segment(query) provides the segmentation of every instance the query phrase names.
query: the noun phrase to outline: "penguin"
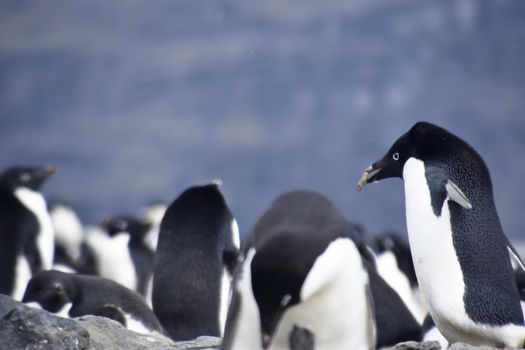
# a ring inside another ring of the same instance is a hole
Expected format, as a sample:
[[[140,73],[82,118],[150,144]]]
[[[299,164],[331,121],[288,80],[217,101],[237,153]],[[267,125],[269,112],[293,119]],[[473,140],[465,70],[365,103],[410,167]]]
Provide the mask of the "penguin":
[[[105,316],[113,319],[121,323],[127,328],[138,333],[164,333],[159,321],[140,295],[113,281],[95,276],[65,273],[57,270],[49,270],[37,273],[28,283],[22,302],[27,303],[36,303],[44,309],[65,317],[78,317],[86,315]]]
[[[153,272],[154,256],[154,252],[149,245],[145,242],[145,238],[150,231],[151,224],[133,216],[134,215],[125,214],[103,219],[102,224],[110,236],[114,238],[120,235],[129,236],[127,247],[131,261],[122,261],[121,264],[133,265],[130,267],[136,277],[136,286],[131,290],[134,290],[143,296],[146,296],[147,289]]]
[[[155,201],[146,206],[141,210],[143,219],[151,225],[151,227],[145,238],[145,241],[152,251],[156,250],[160,228],[160,224],[165,212],[167,208],[166,204],[161,201]]]
[[[375,236],[372,243],[373,247],[375,264],[378,272],[385,281],[396,291],[419,324],[422,324],[427,312],[424,303],[421,299],[419,288],[418,286],[409,246],[398,234],[392,232],[388,232],[379,236]]]
[[[464,342],[475,346],[512,347],[522,347],[525,339],[525,330],[519,295],[511,264],[511,258],[516,259],[515,250],[504,234],[494,203],[492,185],[488,169],[481,157],[469,144],[443,128],[426,122],[418,122],[392,145],[385,156],[366,169],[357,186],[357,191],[366,184],[393,177],[403,178],[404,183],[406,218],[409,240],[417,279],[429,312],[437,327],[449,342]]]
[[[55,241],[53,265],[53,269],[58,269],[62,271],[70,272],[77,271],[77,262],[80,260],[82,252],[82,245],[84,238],[84,232],[82,223],[75,210],[70,204],[61,200],[53,199],[48,202],[48,210],[53,226],[55,234]]]
[[[358,249],[352,239],[346,234],[347,222],[326,198],[319,194],[305,189],[286,193],[276,198],[255,224],[243,248],[245,256],[236,273],[231,306],[229,312],[222,349],[286,349],[299,340],[296,327],[308,330],[316,349],[375,349],[375,321],[367,271]]]
[[[42,269],[49,269],[52,265],[54,250],[54,233],[50,217],[47,211],[46,200],[40,192],[40,189],[44,183],[56,170],[53,166],[13,166],[0,173],[0,234],[3,242],[0,246],[0,293],[7,294],[17,300],[21,300],[26,285],[32,275]]]
[[[152,300],[153,310],[171,338],[178,341],[193,339],[201,335],[222,336],[228,308],[231,272],[235,267],[238,255],[239,241],[237,224],[219,188],[219,184],[215,182],[207,185],[190,187],[183,192],[171,203],[162,219],[155,258]]]
[[[128,247],[131,239],[130,235],[126,233],[115,234],[111,236],[104,227],[100,225],[86,226],[86,232],[84,252],[83,258],[86,260],[86,264],[92,266],[96,275],[115,281],[129,289],[133,290],[137,290],[138,280],[134,267],[130,251]]]

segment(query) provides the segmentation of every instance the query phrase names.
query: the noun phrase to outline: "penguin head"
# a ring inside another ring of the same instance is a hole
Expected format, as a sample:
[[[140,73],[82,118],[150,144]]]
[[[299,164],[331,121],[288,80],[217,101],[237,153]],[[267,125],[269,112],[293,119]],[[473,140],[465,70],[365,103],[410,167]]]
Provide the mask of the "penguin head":
[[[46,166],[14,166],[7,169],[0,173],[0,186],[12,190],[22,187],[27,188],[34,191],[38,191],[46,180],[53,174],[56,172],[56,168],[47,164]]]
[[[57,312],[67,303],[71,301],[71,288],[68,277],[68,274],[54,270],[50,270],[48,271],[42,271],[33,276],[28,283],[22,302],[26,303],[31,302],[37,302],[46,310],[52,312]]]
[[[131,239],[140,240],[144,238],[151,228],[151,224],[141,219],[135,217],[131,215],[124,214],[113,217],[106,218],[102,220],[101,224],[106,230],[111,237],[113,237],[118,234],[124,232],[128,233]]]
[[[262,333],[262,345],[265,350],[269,346],[279,323],[283,315],[288,308],[301,302],[300,291],[309,268],[308,264],[302,264],[289,256],[289,243],[293,241],[295,237],[284,235],[268,240],[256,253],[251,264],[251,273],[253,294],[259,308],[261,333]]]
[[[450,155],[452,149],[460,143],[466,145],[464,142],[441,127],[425,122],[418,122],[407,132],[398,138],[383,157],[364,170],[366,174],[373,174],[367,178],[366,183],[372,183],[383,179],[395,177],[402,178],[404,165],[408,159],[413,158],[421,160],[426,160],[431,159],[435,160]]]
[[[282,233],[267,240],[257,251],[251,263],[251,277],[253,294],[259,309],[262,347],[265,349],[269,346],[283,316],[288,309],[307,301],[331,283],[338,275],[338,268],[336,264],[322,264],[315,269],[311,269],[317,259],[321,256],[330,242],[330,238],[309,232],[302,235]],[[347,238],[340,238],[346,241],[352,241]]]

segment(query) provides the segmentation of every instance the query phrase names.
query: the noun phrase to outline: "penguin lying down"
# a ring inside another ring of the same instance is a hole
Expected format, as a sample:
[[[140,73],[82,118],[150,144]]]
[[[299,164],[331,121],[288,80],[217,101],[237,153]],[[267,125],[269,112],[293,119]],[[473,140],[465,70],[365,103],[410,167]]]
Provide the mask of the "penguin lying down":
[[[119,284],[110,280],[94,276],[66,273],[54,270],[40,272],[31,278],[27,286],[22,302],[27,303],[34,303],[46,310],[64,317],[78,317],[86,315],[104,316],[116,320],[132,331],[146,334],[156,332],[163,334],[162,326],[152,311],[141,296]]]

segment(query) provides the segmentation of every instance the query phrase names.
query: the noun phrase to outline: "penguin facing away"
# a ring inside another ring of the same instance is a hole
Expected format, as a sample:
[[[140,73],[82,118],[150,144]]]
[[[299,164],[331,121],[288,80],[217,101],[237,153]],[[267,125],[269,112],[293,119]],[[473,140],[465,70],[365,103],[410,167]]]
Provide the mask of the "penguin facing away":
[[[475,345],[522,347],[525,339],[525,330],[518,292],[511,265],[514,249],[504,234],[494,203],[492,185],[488,169],[479,154],[467,143],[443,128],[424,122],[418,122],[394,143],[384,157],[367,168],[357,187],[358,191],[365,184],[392,177],[398,177],[404,179],[407,228],[417,279],[431,316],[438,328],[450,343],[460,341]]]
[[[0,245],[0,293],[9,295],[18,300],[22,298],[26,284],[33,274],[43,269],[49,269],[52,265],[54,250],[54,234],[45,199],[39,191],[44,182],[57,170],[51,166],[16,166],[7,169],[0,173],[0,235],[4,243]]]
[[[237,225],[217,184],[207,185],[191,187],[178,196],[168,208],[162,220],[155,258],[152,301],[155,313],[171,338],[178,341],[193,339],[202,335],[221,336],[228,307],[230,283],[229,271],[238,259],[238,232],[233,229]]]
[[[299,341],[297,327],[308,330],[307,344],[315,341],[315,349],[370,349],[375,347],[375,329],[371,298],[368,288],[368,276],[359,252],[354,243],[344,232],[347,224],[330,202],[320,195],[310,191],[292,191],[277,198],[256,223],[244,248],[246,252],[245,259],[238,268],[234,282],[232,302],[229,313],[222,349],[285,349]]]
[[[85,315],[105,316],[113,319],[121,323],[128,329],[141,333],[163,332],[162,326],[152,311],[146,304],[144,300],[140,295],[113,281],[99,277],[77,274],[71,274],[53,270],[39,272],[29,282],[22,301],[26,303],[36,303],[42,308],[65,317],[79,317]]]

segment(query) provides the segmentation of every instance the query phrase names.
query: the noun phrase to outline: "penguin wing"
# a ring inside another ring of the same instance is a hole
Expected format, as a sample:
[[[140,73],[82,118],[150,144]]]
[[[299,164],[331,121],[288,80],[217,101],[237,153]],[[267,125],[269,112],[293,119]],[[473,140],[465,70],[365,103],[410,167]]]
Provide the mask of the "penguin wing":
[[[472,205],[462,190],[453,182],[449,179],[446,184],[445,187],[447,192],[450,199],[451,200],[462,206],[463,208],[468,209],[472,209]]]
[[[367,319],[368,327],[368,344],[370,344],[372,349],[375,349],[376,345],[377,337],[375,307],[374,301],[370,285],[368,284],[366,287],[365,291],[367,299],[368,315]]]
[[[513,269],[515,270],[519,268],[520,269],[524,272],[525,272],[525,265],[520,255],[505,234],[505,238],[507,242],[507,246],[511,260],[511,264],[513,261]]]

